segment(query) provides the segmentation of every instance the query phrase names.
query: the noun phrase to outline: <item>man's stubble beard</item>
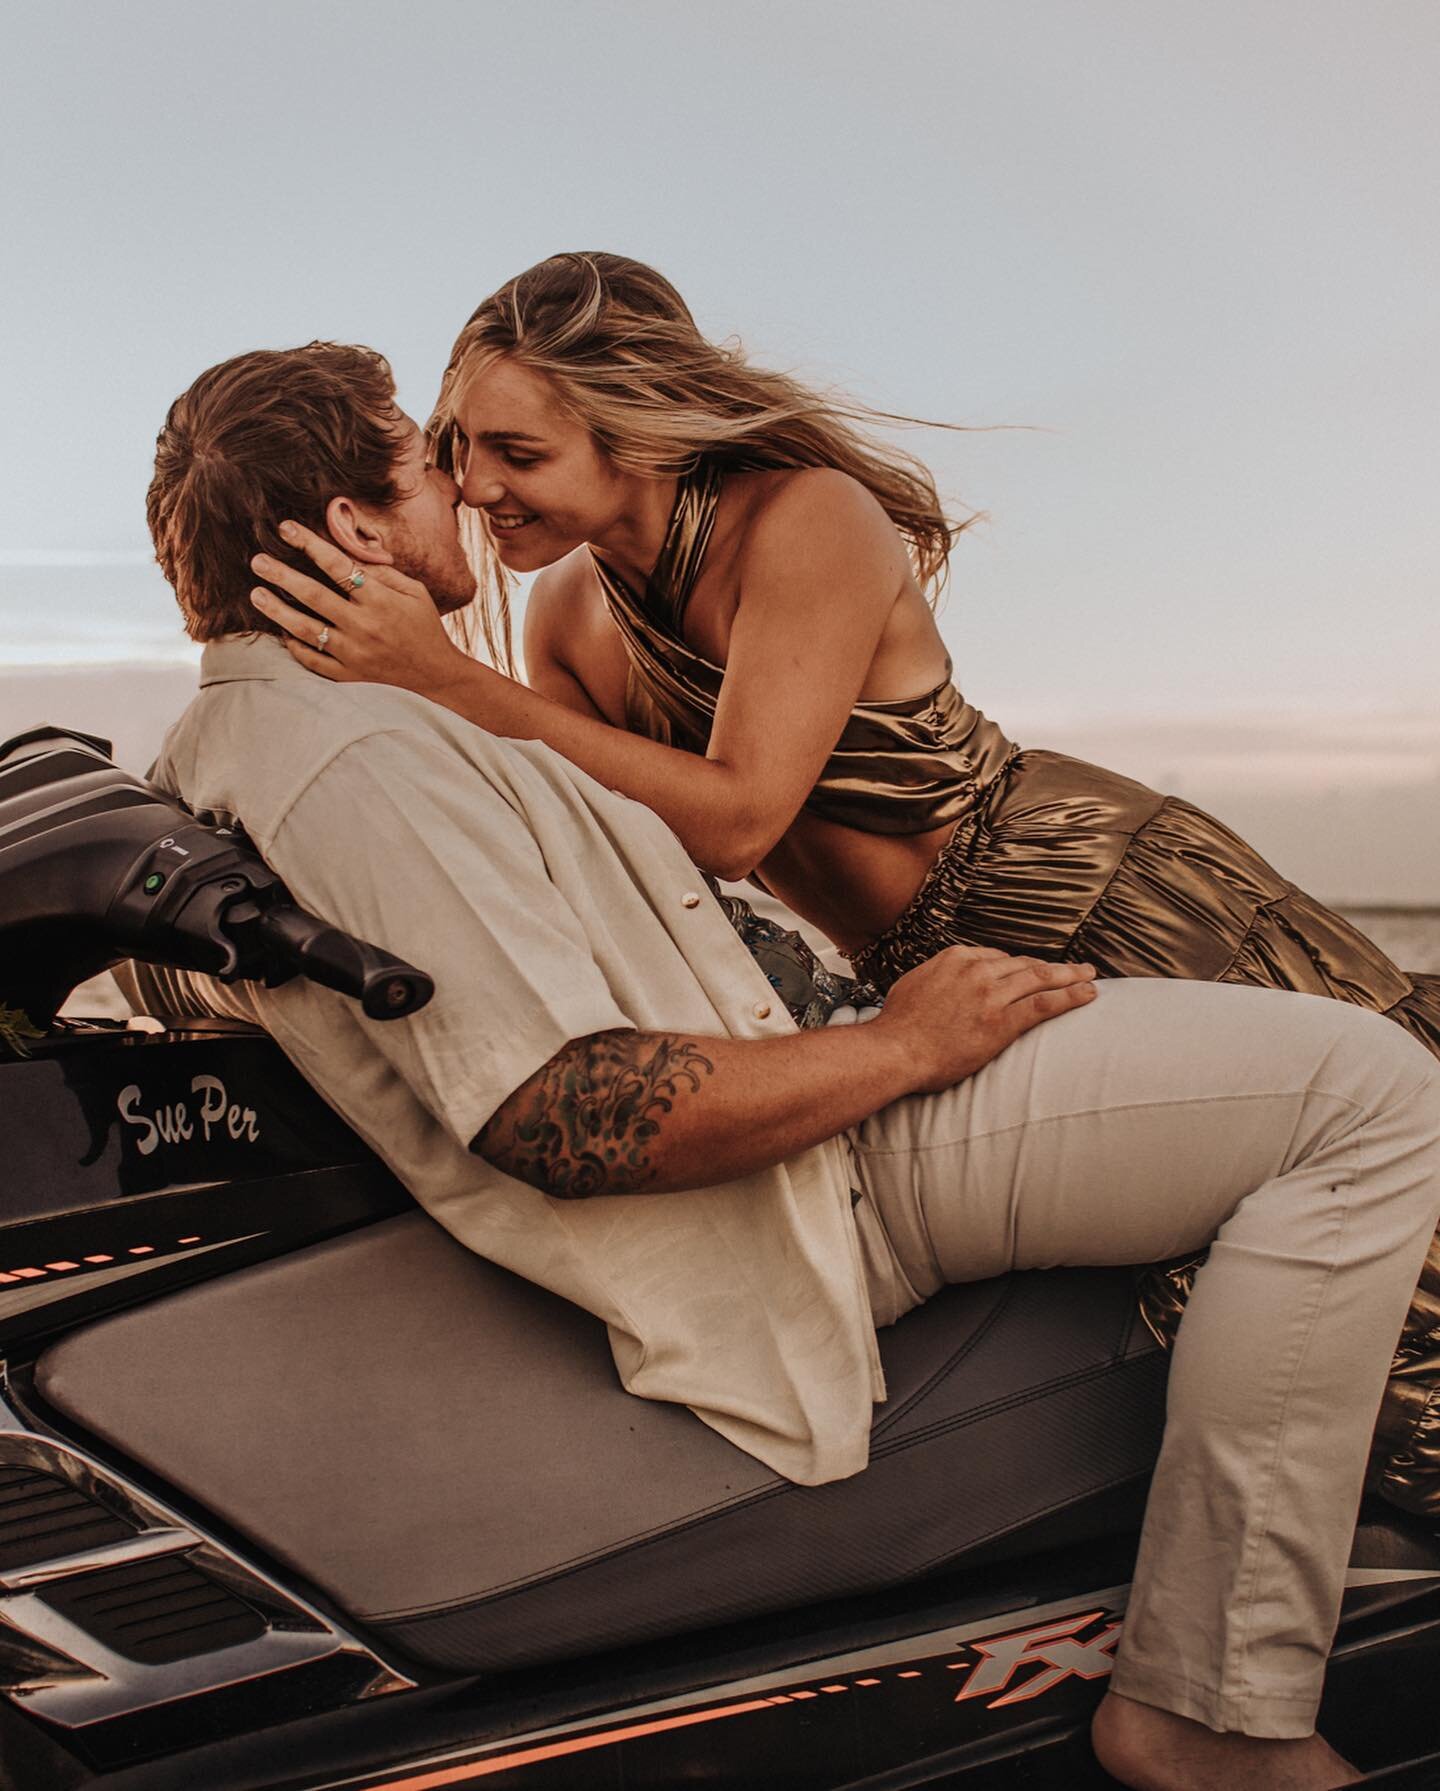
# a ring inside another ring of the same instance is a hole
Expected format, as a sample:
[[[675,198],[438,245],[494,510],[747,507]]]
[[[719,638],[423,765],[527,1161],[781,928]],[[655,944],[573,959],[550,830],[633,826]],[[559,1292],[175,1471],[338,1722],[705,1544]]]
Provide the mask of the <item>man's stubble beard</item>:
[[[475,573],[457,537],[442,548],[437,544],[424,544],[408,530],[391,543],[392,557],[397,571],[424,584],[440,614],[447,615],[464,608],[475,600],[478,587]]]

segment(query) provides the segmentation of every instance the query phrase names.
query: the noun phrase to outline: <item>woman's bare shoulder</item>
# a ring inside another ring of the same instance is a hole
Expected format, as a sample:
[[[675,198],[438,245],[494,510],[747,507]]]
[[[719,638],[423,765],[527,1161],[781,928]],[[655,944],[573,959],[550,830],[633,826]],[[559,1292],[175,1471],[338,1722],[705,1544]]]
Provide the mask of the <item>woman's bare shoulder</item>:
[[[604,614],[604,601],[588,548],[576,548],[574,552],[538,572],[525,601],[525,633],[528,639],[572,638],[576,628]]]
[[[531,585],[527,600],[527,613],[536,613],[539,619],[548,619],[561,609],[570,607],[578,601],[589,602],[598,597],[599,590],[589,549],[582,546],[539,572]]]
[[[606,608],[587,548],[581,548],[539,573],[529,589],[524,620],[524,648],[527,673],[532,686],[553,699],[606,720],[616,726],[624,726],[628,662],[622,640]]]
[[[824,466],[780,469],[746,476],[757,481],[746,496],[742,551],[746,559],[794,553],[797,541],[815,542],[842,553],[857,553],[893,568],[897,576],[908,563],[902,539],[880,502],[859,480],[839,469]]]
[[[543,655],[561,664],[570,664],[578,641],[590,633],[596,621],[604,617],[603,601],[588,549],[581,547],[538,573],[531,585],[525,603],[524,636],[527,661]]]
[[[828,512],[849,508],[858,514],[876,513],[883,517],[885,511],[863,483],[837,467],[819,465],[759,469],[732,473],[725,483],[738,489],[744,509],[754,516],[777,508],[794,510],[811,507]]]

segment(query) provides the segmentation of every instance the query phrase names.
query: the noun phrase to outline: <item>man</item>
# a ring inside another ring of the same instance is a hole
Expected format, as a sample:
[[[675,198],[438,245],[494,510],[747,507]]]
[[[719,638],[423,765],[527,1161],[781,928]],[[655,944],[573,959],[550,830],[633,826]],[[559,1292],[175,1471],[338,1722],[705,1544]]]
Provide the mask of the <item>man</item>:
[[[302,904],[437,974],[436,999],[410,1020],[377,1026],[337,995],[300,981],[274,991],[192,982],[210,1007],[260,1021],[441,1223],[474,1248],[605,1318],[622,1382],[634,1393],[686,1403],[722,1434],[796,1481],[823,1482],[864,1468],[872,1401],[883,1397],[874,1334],[944,1284],[1027,1266],[1157,1260],[1216,1238],[1174,1352],[1166,1438],[1151,1497],[1125,1634],[1095,1740],[1109,1770],[1133,1786],[1333,1786],[1353,1776],[1312,1730],[1371,1430],[1392,1349],[1440,1204],[1440,1082],[1431,1057],[1386,1021],[1333,1002],[1197,983],[1094,983],[1090,970],[955,948],[902,979],[868,1024],[801,1031],[664,824],[532,742],[498,740],[409,692],[316,678],[291,659],[251,600],[250,556],[269,583],[303,594],[303,550],[361,605],[368,580],[458,609],[474,589],[455,534],[456,487],[426,462],[419,431],[396,410],[387,366],[369,351],[318,344],[226,362],[177,399],[161,435],[149,511],[158,557],[205,652],[200,695],[168,736],[157,777],[199,811],[239,819]],[[798,1012],[825,1006],[786,990]]]

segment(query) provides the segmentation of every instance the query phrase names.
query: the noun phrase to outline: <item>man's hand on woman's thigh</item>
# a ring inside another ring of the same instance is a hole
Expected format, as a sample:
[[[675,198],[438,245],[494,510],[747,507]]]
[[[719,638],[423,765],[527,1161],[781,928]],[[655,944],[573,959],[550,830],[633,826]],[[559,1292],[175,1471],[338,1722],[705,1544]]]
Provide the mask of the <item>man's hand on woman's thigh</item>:
[[[1096,970],[1089,964],[1053,963],[983,947],[953,946],[901,977],[891,988],[882,1013],[870,1025],[903,1030],[916,1065],[915,1093],[937,1093],[973,1074],[1036,1024],[1089,1003],[1097,995]]]

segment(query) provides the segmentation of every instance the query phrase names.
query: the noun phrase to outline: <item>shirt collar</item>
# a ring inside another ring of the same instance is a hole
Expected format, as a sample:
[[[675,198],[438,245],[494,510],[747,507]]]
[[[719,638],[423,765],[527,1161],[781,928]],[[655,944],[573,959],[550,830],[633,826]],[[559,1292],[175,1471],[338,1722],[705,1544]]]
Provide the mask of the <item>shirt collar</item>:
[[[205,644],[202,651],[199,682],[201,687],[245,680],[273,681],[312,680],[316,676],[294,661],[276,636],[252,632],[225,635]]]

